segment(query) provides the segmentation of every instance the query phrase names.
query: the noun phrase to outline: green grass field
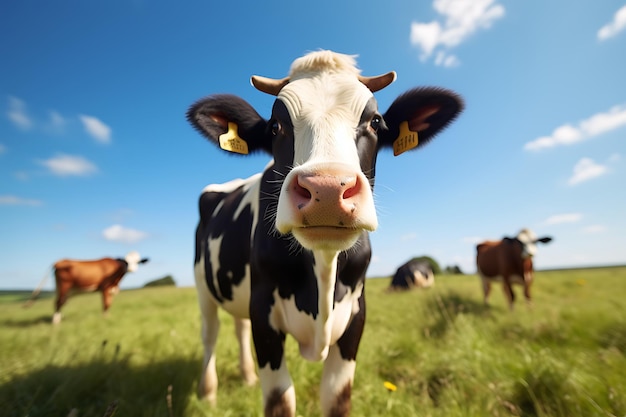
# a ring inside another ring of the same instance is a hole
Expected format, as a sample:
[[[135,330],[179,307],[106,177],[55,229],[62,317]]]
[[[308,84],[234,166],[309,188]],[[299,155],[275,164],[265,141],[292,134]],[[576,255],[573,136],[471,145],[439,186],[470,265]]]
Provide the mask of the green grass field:
[[[359,352],[353,395],[353,416],[626,416],[626,267],[538,272],[533,289],[534,303],[530,308],[523,303],[519,286],[515,312],[509,312],[499,285],[492,290],[491,307],[484,307],[477,276],[438,276],[434,289],[404,293],[385,293],[389,279],[370,279],[367,283],[367,324]],[[65,307],[63,323],[56,327],[51,326],[52,298],[39,299],[30,309],[22,309],[23,295],[0,294],[0,416],[105,416],[107,408],[117,416],[262,416],[260,387],[242,387],[237,368],[237,349],[232,320],[223,314],[217,357],[220,382],[217,407],[213,409],[198,401],[194,395],[202,357],[195,289],[172,287],[122,291],[116,298],[108,317],[102,317],[99,294],[89,294],[72,298]],[[296,389],[298,416],[319,416],[318,398],[321,364],[306,362],[298,356],[296,344],[288,338],[288,362]],[[384,387],[386,380],[398,388],[392,392]]]

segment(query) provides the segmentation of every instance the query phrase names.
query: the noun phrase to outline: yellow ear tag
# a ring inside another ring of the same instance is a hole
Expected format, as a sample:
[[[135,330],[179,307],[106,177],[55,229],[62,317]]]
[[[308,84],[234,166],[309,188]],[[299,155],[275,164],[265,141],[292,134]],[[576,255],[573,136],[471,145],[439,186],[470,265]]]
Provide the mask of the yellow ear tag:
[[[229,131],[219,136],[219,141],[220,147],[225,150],[236,153],[243,154],[249,154],[247,142],[238,136],[238,127],[236,123],[230,122],[228,124]]]
[[[405,121],[400,124],[400,130],[399,137],[394,141],[393,146],[394,156],[397,156],[413,148],[417,147],[418,143],[418,133],[410,130],[409,129],[408,121]]]

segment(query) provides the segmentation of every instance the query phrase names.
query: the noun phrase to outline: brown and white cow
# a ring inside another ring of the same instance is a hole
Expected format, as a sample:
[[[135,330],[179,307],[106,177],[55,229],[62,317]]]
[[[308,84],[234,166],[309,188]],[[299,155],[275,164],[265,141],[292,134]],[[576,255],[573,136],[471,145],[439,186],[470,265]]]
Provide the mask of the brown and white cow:
[[[512,284],[520,284],[524,286],[524,293],[527,303],[531,302],[530,288],[534,278],[532,258],[536,254],[538,242],[547,243],[551,241],[552,237],[543,237],[538,239],[530,229],[522,229],[514,239],[506,237],[498,241],[486,241],[477,245],[477,271],[481,279],[485,304],[487,304],[492,282],[501,281],[503,285],[503,290],[512,311],[515,298]]]
[[[195,276],[202,319],[202,335],[205,351],[203,367],[198,389],[202,398],[215,402],[218,382],[216,371],[215,345],[219,330],[218,306],[234,316],[240,348],[240,368],[246,381],[251,384],[257,379],[250,347],[250,327],[254,342],[266,416],[295,416],[295,393],[284,355],[285,338],[289,334],[297,341],[302,356],[308,360],[324,362],[320,393],[322,413],[326,416],[345,416],[349,414],[356,356],[365,321],[364,282],[371,254],[368,232],[376,229],[378,224],[372,193],[377,153],[384,148],[394,148],[396,154],[427,143],[457,116],[463,106],[461,99],[453,92],[439,88],[417,88],[400,95],[384,115],[379,112],[373,94],[395,80],[395,72],[375,77],[362,77],[353,57],[326,51],[318,51],[293,61],[289,77],[279,80],[253,76],[252,83],[258,90],[276,96],[270,119],[265,121],[244,99],[230,95],[213,95],[200,100],[189,109],[187,116],[192,125],[212,142],[228,151],[244,154],[255,151],[263,151],[274,157],[264,171],[249,178],[208,186],[203,190],[199,203],[200,219],[196,234]]]
[[[53,316],[53,324],[61,323],[61,308],[66,302],[69,296],[76,293],[100,291],[102,295],[104,313],[108,310],[112,302],[113,296],[119,292],[119,283],[126,273],[137,271],[138,265],[148,262],[147,258],[142,259],[137,252],[132,251],[123,259],[106,258],[84,261],[64,259],[54,263],[54,270],[56,286],[55,312]]]

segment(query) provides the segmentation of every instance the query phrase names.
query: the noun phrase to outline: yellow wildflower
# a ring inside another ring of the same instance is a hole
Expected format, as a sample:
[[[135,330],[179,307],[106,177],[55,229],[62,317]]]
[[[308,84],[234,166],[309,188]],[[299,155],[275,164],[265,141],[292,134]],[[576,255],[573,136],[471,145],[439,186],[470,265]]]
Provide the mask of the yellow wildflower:
[[[383,384],[386,389],[392,392],[396,391],[397,390],[397,386],[390,382],[389,381],[385,381],[384,384]]]

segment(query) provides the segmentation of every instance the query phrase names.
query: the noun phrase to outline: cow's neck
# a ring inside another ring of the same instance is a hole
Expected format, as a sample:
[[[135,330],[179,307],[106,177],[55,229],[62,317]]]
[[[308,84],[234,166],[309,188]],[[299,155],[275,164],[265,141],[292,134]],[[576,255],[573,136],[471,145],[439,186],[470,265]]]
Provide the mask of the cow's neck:
[[[327,356],[332,334],[334,297],[337,269],[338,252],[324,251],[313,251],[315,262],[315,273],[317,280],[319,296],[318,299],[318,314],[315,325],[316,329],[314,352],[324,360]]]

